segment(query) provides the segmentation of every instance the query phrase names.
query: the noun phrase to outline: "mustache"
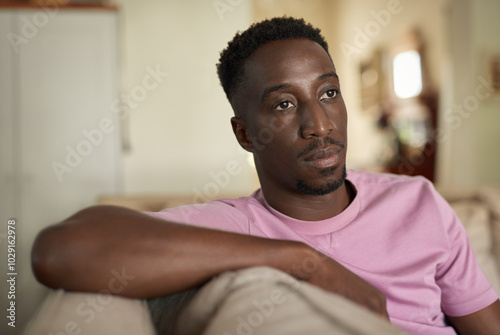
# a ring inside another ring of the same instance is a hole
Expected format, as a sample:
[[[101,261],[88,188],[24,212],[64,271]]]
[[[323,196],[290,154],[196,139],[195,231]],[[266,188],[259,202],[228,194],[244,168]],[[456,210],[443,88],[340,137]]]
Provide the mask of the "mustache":
[[[298,157],[299,158],[303,157],[307,155],[311,152],[318,148],[326,146],[330,144],[336,145],[337,146],[343,149],[345,148],[345,145],[341,142],[330,137],[325,137],[324,139],[320,140],[321,139],[316,140],[306,147],[306,148],[299,152]]]

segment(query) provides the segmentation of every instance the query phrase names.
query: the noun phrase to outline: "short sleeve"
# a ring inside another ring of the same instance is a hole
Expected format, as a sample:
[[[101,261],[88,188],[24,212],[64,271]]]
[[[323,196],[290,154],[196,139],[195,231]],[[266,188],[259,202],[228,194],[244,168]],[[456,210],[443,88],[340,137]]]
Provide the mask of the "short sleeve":
[[[436,192],[436,198],[444,227],[448,252],[448,257],[445,262],[438,264],[436,275],[436,282],[440,286],[442,293],[442,307],[445,314],[449,316],[463,316],[480,310],[491,304],[498,299],[498,296],[479,266],[471,246],[465,229],[452,209],[446,201]]]
[[[183,206],[165,209],[158,212],[144,212],[147,214],[168,221],[221,230],[245,234],[249,234],[249,225],[247,216],[229,203],[221,201],[212,201],[207,203]]]

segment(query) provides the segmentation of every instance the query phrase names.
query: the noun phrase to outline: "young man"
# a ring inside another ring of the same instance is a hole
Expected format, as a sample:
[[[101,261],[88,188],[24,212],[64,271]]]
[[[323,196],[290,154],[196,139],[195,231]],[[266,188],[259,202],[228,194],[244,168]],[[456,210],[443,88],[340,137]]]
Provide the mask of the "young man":
[[[130,297],[144,298],[159,297],[194,287],[225,271],[263,265],[281,270],[328,291],[339,294],[391,320],[395,324],[409,331],[430,334],[456,334],[447,320],[462,334],[500,334],[500,303],[496,294],[478,267],[462,226],[451,209],[426,179],[346,171],[347,115],[340,88],[339,80],[326,43],[318,30],[300,20],[289,18],[275,18],[254,25],[234,38],[221,55],[218,74],[235,114],[231,121],[236,138],[244,149],[253,153],[262,188],[249,197],[217,201],[145,214],[121,208],[104,206],[89,208],[42,232],[35,243],[33,255],[34,272],[39,280],[48,286],[81,291],[98,291],[107,285],[110,268],[122,268],[136,277],[117,294]],[[306,270],[298,264],[315,263]]]

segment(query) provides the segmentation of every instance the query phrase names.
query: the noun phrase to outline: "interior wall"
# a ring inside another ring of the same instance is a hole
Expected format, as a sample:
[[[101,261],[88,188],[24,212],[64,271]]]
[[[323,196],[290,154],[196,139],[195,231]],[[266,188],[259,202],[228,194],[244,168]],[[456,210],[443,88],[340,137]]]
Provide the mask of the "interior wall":
[[[481,185],[500,185],[500,151],[497,147],[500,143],[500,134],[497,129],[500,124],[500,94],[493,92],[490,85],[489,62],[493,54],[500,55],[500,40],[498,39],[500,2],[481,0],[456,0],[451,2],[446,14],[449,61],[446,71],[448,93],[442,104],[441,127],[447,132],[438,170],[440,183],[446,186],[455,185],[466,187]]]
[[[330,13],[324,9],[328,8],[331,1],[327,0],[310,0],[306,2],[299,0],[253,0],[253,20],[256,22],[269,18],[283,16],[283,15],[304,18],[306,22],[310,23],[321,30],[327,40],[329,40],[330,27],[332,19],[335,17],[335,13]]]
[[[232,132],[230,121],[232,111],[217,78],[215,65],[218,61],[220,52],[237,31],[247,28],[251,21],[251,10],[249,1],[230,1],[226,0],[208,1],[203,0],[181,1],[148,0],[144,1],[118,0],[121,16],[121,37],[123,89],[124,95],[120,106],[127,114],[123,125],[125,145],[129,147],[125,155],[124,188],[126,194],[180,194],[198,196],[199,200],[229,194],[247,194],[256,187],[256,173],[247,161],[247,153],[240,149]]]
[[[481,96],[477,96],[479,103],[477,111],[478,118],[474,125],[473,131],[475,140],[474,145],[477,150],[476,175],[474,183],[482,185],[500,185],[500,133],[499,129],[500,125],[500,92],[497,91],[483,100]],[[478,1],[472,1],[473,7],[473,38],[474,44],[473,48],[474,52],[473,57],[476,69],[475,71],[474,90],[481,83],[480,78],[490,81],[490,63],[492,55],[500,56],[500,40],[498,34],[500,31],[500,1],[493,1],[480,0]],[[482,93],[486,91],[483,88]]]

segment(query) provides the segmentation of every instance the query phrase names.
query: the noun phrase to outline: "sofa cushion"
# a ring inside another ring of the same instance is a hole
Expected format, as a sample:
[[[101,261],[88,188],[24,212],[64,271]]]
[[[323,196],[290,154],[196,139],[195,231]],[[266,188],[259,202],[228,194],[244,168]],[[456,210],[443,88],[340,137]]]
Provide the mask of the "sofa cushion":
[[[154,335],[154,329],[145,302],[141,300],[91,293],[85,293],[67,292],[63,290],[55,290],[50,292],[39,310],[28,326],[24,334],[29,335],[68,334],[93,335],[99,334],[134,335]]]
[[[478,196],[488,207],[491,213],[493,218],[497,220],[500,220],[500,188],[484,188],[482,189],[481,189]]]
[[[500,270],[500,188],[495,188],[489,187],[481,189],[478,193],[478,198],[482,201],[488,206],[490,213],[491,226],[493,243],[493,252],[499,268]]]

